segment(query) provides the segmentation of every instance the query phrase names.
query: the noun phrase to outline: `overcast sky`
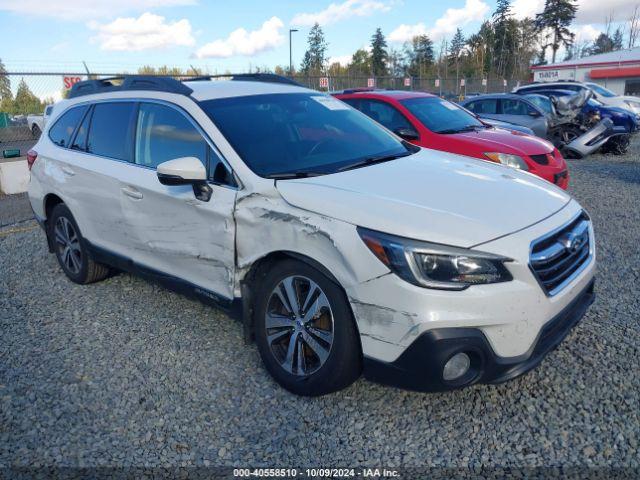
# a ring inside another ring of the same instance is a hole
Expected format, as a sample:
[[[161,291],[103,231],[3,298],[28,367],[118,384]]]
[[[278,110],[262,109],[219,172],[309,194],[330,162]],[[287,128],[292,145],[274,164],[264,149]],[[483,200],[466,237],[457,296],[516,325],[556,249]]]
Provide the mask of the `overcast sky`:
[[[366,45],[376,27],[381,27],[391,46],[399,47],[415,34],[428,33],[436,42],[444,37],[451,37],[457,26],[467,33],[475,31],[483,20],[488,18],[495,6],[494,0],[338,0],[334,2],[301,0],[240,0],[223,2],[200,0],[0,0],[0,23],[3,27],[0,56],[9,68],[34,70],[77,66],[84,59],[93,70],[126,68],[132,70],[143,64],[179,66],[206,66],[217,71],[246,71],[249,66],[288,65],[288,30],[297,27],[293,42],[294,62],[298,66],[304,51],[309,28],[316,20],[323,26],[329,46],[329,56],[345,63],[355,50]],[[625,21],[639,1],[631,0],[579,0],[580,9],[575,29],[583,40],[592,40],[601,30],[608,14],[618,21]],[[515,14],[521,18],[541,10],[545,0],[513,0]]]

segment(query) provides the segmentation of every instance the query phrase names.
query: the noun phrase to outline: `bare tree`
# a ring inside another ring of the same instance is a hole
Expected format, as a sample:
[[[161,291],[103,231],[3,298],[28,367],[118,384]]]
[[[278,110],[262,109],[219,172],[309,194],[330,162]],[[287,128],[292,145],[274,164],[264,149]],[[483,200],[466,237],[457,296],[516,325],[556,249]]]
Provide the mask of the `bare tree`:
[[[631,16],[628,21],[628,28],[629,32],[628,37],[628,48],[632,48],[636,46],[637,41],[640,34],[640,5],[637,5],[634,10],[633,14]]]

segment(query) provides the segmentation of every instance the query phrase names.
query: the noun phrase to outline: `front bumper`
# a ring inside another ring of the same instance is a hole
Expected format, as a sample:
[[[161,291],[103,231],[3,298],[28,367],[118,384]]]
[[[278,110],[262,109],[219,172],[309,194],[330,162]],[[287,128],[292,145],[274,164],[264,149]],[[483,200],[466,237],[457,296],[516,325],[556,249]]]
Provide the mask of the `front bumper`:
[[[393,362],[385,362],[368,357],[364,358],[364,377],[375,382],[407,389],[426,392],[443,391],[465,387],[477,383],[502,383],[524,374],[537,366],[548,353],[557,347],[584,315],[594,300],[594,279],[562,311],[544,325],[537,339],[527,353],[514,357],[501,357],[495,354],[483,331],[475,328],[443,328],[425,331]],[[442,373],[445,363],[458,352],[466,352],[471,359],[471,367],[468,373],[453,381],[448,382],[443,379]]]

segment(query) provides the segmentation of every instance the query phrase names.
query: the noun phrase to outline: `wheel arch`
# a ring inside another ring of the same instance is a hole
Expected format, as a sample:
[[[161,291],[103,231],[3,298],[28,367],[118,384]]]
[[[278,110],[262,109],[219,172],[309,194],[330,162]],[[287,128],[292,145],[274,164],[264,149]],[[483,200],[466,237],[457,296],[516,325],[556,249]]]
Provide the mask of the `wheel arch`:
[[[286,250],[279,250],[270,252],[252,262],[247,271],[240,281],[241,285],[242,305],[242,320],[245,340],[248,344],[254,341],[254,327],[255,323],[254,312],[254,286],[256,281],[269,265],[288,259],[294,259],[302,262],[317,270],[338,286],[345,296],[354,326],[358,335],[360,352],[362,353],[362,347],[359,328],[348,296],[344,287],[330,270],[325,267],[318,261],[306,255],[297,252]]]

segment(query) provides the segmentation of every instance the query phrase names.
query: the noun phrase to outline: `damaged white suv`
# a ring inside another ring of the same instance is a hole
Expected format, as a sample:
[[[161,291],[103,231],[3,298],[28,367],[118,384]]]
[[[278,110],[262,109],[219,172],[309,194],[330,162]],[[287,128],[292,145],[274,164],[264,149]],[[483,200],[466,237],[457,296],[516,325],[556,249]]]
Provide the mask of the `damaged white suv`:
[[[320,395],[346,387],[362,374],[377,382],[423,391],[449,390],[474,384],[503,382],[530,370],[567,335],[593,301],[595,258],[593,229],[587,213],[565,192],[533,175],[488,162],[411,146],[359,112],[333,98],[272,75],[238,75],[222,81],[209,79],[185,82],[157,76],[84,81],[73,86],[68,99],[57,104],[42,136],[27,158],[31,169],[29,201],[65,274],[77,284],[105,279],[111,269],[133,271],[225,308],[242,319],[247,340],[255,339],[268,372],[285,388],[300,395]]]

